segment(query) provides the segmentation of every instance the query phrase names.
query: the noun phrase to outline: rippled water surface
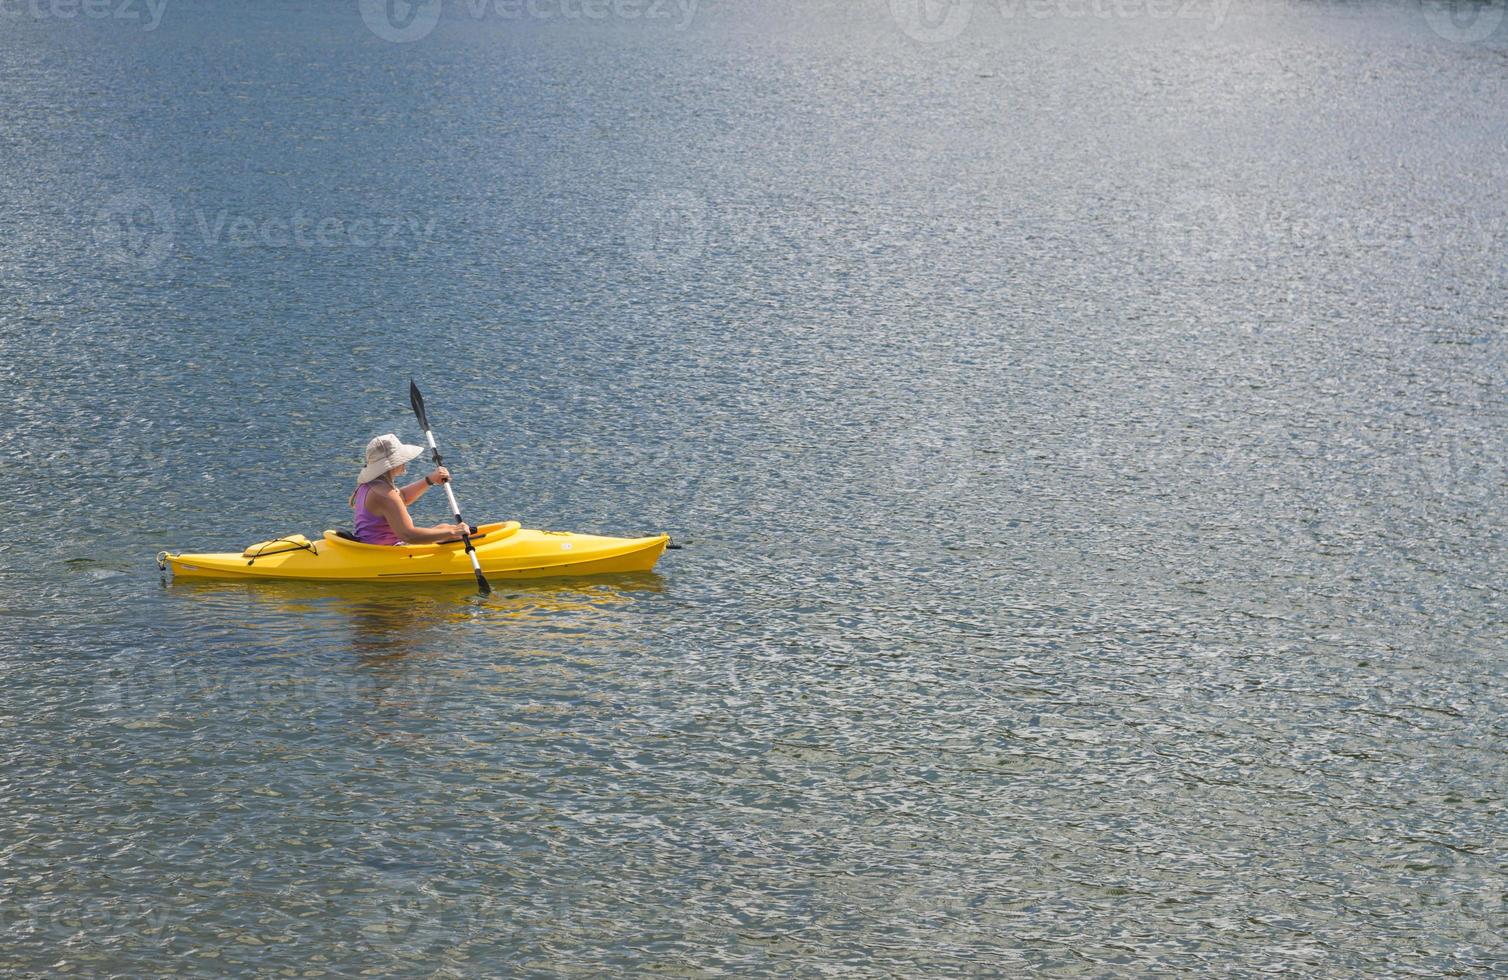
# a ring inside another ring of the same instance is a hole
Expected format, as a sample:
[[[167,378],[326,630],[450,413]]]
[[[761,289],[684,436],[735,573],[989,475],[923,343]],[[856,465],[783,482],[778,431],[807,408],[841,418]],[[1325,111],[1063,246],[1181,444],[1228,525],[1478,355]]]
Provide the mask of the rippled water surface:
[[[1076,5],[813,4],[606,6],[602,17],[447,4],[437,23],[350,3],[170,1],[156,21],[19,3],[0,13],[0,751],[0,971],[22,973],[886,975],[1296,972],[1338,975],[1507,971],[1504,301],[1508,301],[1508,25],[1411,4],[1191,5],[1186,15],[1075,16]],[[159,549],[220,550],[342,523],[362,444],[378,431],[417,437],[404,395],[418,377],[469,514],[584,531],[672,534],[686,546],[644,576],[506,585],[486,600],[455,589],[171,582],[152,565]]]

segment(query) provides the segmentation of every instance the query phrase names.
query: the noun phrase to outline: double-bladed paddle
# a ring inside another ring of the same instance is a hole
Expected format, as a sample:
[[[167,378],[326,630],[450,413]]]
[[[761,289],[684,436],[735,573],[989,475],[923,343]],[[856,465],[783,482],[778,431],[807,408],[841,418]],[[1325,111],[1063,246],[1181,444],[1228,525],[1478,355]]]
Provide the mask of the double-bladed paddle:
[[[479,591],[484,595],[490,594],[491,588],[483,573],[469,534],[465,529],[469,526],[463,520],[449,480],[442,484],[456,523],[462,526],[461,538],[474,570]],[[428,443],[434,464],[438,466],[442,465],[442,459],[426,415],[423,399],[420,390],[411,378],[410,391],[411,405]]]

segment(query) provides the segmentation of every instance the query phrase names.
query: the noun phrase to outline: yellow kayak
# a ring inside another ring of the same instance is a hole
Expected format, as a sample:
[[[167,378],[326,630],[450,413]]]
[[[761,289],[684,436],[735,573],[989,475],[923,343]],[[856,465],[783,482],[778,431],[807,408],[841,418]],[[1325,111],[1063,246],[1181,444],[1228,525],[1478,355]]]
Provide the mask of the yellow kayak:
[[[291,579],[341,581],[435,581],[472,579],[475,572],[460,540],[430,544],[389,546],[364,544],[327,529],[321,540],[311,541],[300,534],[254,544],[241,553],[162,553],[158,557],[160,567],[171,567],[175,576]],[[670,541],[666,534],[640,538],[622,538],[520,528],[516,521],[482,524],[471,539],[483,572],[490,579],[519,579],[650,571]]]

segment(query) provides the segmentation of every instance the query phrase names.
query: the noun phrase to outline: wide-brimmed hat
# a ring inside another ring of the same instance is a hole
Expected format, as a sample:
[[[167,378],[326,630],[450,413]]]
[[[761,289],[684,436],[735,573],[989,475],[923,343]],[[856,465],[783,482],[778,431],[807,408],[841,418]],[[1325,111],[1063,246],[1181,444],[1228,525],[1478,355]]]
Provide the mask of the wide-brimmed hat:
[[[420,446],[402,443],[395,434],[390,433],[376,436],[367,444],[365,452],[366,464],[358,476],[358,483],[366,483],[394,468],[405,464],[421,455],[424,449]]]

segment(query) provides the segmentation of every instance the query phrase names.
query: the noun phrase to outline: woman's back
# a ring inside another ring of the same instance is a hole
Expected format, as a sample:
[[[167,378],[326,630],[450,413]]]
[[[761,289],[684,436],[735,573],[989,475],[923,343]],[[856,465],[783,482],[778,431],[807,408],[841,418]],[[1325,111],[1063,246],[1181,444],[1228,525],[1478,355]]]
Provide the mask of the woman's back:
[[[369,492],[377,485],[391,486],[384,476],[378,479],[359,485],[353,498],[354,516],[353,526],[355,537],[364,543],[382,545],[398,545],[403,543],[392,530],[386,519],[367,509],[366,502]]]

